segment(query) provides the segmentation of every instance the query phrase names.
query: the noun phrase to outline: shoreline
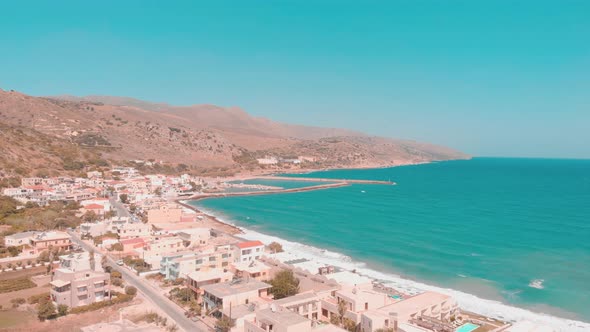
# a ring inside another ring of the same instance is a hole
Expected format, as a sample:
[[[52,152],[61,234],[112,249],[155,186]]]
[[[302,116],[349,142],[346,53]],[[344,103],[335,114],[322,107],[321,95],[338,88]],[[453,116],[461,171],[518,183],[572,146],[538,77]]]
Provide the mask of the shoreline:
[[[522,308],[496,300],[490,300],[458,290],[437,286],[429,285],[420,281],[388,272],[361,261],[356,261],[345,255],[303,243],[295,242],[276,236],[262,233],[237,225],[218,216],[222,212],[210,211],[188,204],[189,201],[197,201],[210,198],[221,198],[231,196],[258,195],[307,191],[314,190],[329,189],[333,186],[320,185],[307,187],[249,193],[234,193],[207,195],[201,195],[196,197],[177,199],[176,202],[189,209],[205,215],[214,222],[213,228],[241,238],[252,240],[260,240],[266,243],[277,241],[286,246],[285,251],[298,256],[305,256],[309,259],[339,267],[390,285],[401,290],[415,290],[420,291],[431,290],[451,295],[461,303],[462,308],[468,311],[506,321],[528,320],[544,325],[551,326],[560,331],[590,331],[590,323],[574,319],[561,317],[556,315],[533,311],[527,308]],[[342,187],[351,183],[335,183]],[[313,178],[301,181],[317,181]],[[339,179],[329,179],[334,182]]]
[[[355,260],[344,254],[299,242],[289,240],[273,235],[262,233],[225,221],[214,212],[198,208],[189,204],[185,202],[177,202],[192,210],[205,215],[212,219],[223,231],[228,229],[233,231],[228,234],[248,240],[259,240],[266,244],[275,241],[281,243],[286,252],[296,256],[335,266],[369,278],[375,281],[406,292],[413,293],[427,291],[433,291],[453,296],[459,303],[463,310],[508,322],[515,322],[523,320],[527,320],[555,328],[559,331],[577,332],[590,331],[590,323],[586,322],[533,311],[529,309],[518,307],[495,300],[490,300],[459,290],[438,286],[429,285],[419,280],[415,280],[408,277],[395,274],[391,272],[378,270],[365,262]]]

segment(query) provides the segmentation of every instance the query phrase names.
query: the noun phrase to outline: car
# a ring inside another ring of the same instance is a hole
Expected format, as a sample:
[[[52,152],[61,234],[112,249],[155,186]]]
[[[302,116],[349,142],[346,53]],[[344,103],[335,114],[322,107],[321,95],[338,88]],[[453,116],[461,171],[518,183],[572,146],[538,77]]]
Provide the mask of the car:
[[[118,260],[117,259],[116,264],[120,266],[124,265],[124,264],[123,260]]]

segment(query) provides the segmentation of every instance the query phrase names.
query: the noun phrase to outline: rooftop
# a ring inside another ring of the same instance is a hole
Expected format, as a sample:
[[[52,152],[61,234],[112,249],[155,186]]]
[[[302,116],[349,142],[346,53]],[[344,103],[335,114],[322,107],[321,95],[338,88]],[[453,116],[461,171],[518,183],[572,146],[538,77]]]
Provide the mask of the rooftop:
[[[204,271],[194,271],[187,275],[188,278],[198,282],[206,281],[215,279],[222,278],[230,279],[233,275],[232,273],[228,272],[224,272],[223,270],[219,269],[210,269],[212,270]]]
[[[234,281],[215,284],[203,286],[203,288],[206,292],[211,294],[218,298],[221,298],[233,295],[266,289],[273,287],[271,285],[266,283],[255,280],[244,281],[243,279],[239,281]]]
[[[264,245],[261,241],[255,240],[257,241],[248,241],[237,243],[236,246],[241,249],[251,248],[253,247],[264,246]]]
[[[295,313],[288,310],[273,310],[269,308],[257,312],[257,319],[260,321],[266,321],[268,322],[287,326],[294,325],[306,322],[311,322],[310,320],[300,315]]]
[[[306,293],[301,293],[288,297],[278,300],[272,302],[280,306],[287,306],[302,303],[309,302],[307,301],[319,300],[319,299],[318,295],[314,292],[304,292]]]

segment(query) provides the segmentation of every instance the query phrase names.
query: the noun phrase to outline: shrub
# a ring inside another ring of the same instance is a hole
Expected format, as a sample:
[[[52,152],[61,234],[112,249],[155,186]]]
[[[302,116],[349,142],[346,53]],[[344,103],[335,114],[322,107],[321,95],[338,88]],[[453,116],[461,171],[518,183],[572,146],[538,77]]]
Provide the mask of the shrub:
[[[137,291],[137,289],[133,286],[127,286],[125,289],[125,293],[126,295],[130,295],[132,296],[136,295]]]
[[[70,311],[71,314],[76,314],[83,313],[100,309],[113,305],[127,302],[133,300],[134,296],[112,292],[117,296],[112,299],[93,303],[85,306],[81,306],[73,308]]]
[[[37,304],[43,299],[47,299],[47,301],[50,297],[50,294],[48,293],[44,293],[42,294],[34,295],[29,297],[28,299],[28,303],[31,304]]]
[[[123,280],[120,278],[112,278],[111,280],[111,284],[118,287],[122,287],[123,283]]]
[[[64,316],[68,314],[68,309],[69,309],[67,305],[61,304],[57,307],[58,316]]]
[[[229,332],[234,325],[233,321],[227,317],[225,316],[224,316],[218,320],[215,325],[216,331],[223,332]]]
[[[15,298],[10,300],[11,303],[13,308],[17,308],[21,305],[27,302],[26,301],[24,298]]]
[[[42,299],[37,306],[37,312],[39,320],[43,321],[47,319],[52,319],[56,317],[57,311],[56,313],[56,308],[52,301],[48,299]]]
[[[268,245],[270,246],[268,246],[272,253],[278,253],[283,252],[283,249],[281,244],[277,242],[273,242]]]
[[[270,282],[271,286],[272,284],[271,292],[274,296],[275,299],[279,299],[291,296],[297,294],[299,291],[299,281],[294,275],[292,271],[288,270],[284,270],[279,272]]]

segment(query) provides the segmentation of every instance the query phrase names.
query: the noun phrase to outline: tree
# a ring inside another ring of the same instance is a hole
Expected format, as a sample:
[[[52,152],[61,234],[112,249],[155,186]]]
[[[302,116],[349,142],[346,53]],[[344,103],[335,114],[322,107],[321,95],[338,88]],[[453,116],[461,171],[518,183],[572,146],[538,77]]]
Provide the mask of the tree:
[[[38,318],[42,321],[49,319],[55,318],[56,312],[56,308],[52,301],[46,298],[42,298],[44,299],[40,300],[38,305],[37,306]]]
[[[94,211],[86,211],[82,217],[82,220],[85,222],[91,223],[95,222],[99,219],[97,215]]]
[[[134,296],[135,296],[137,292],[137,289],[133,286],[128,286],[125,288],[125,292],[127,295]]]
[[[127,194],[121,194],[119,197],[121,202],[125,204],[127,204],[129,202],[129,198]]]
[[[19,255],[19,254],[22,250],[21,248],[14,246],[10,246],[8,247],[7,248],[8,252],[10,253],[11,257],[15,257]]]
[[[68,306],[63,304],[61,304],[57,306],[58,316],[64,316],[68,314],[68,310],[69,310]]]
[[[273,242],[268,245],[270,246],[268,246],[272,253],[278,253],[283,252],[283,249],[281,244],[277,242]]]
[[[345,301],[341,300],[339,300],[338,303],[338,316],[340,323],[339,325],[344,325],[345,313],[346,315],[347,309],[347,304]]]
[[[122,244],[120,243],[113,243],[115,244],[111,245],[110,250],[115,251],[123,251],[124,248]]]
[[[296,278],[291,270],[284,270],[279,272],[270,282],[271,286],[272,284],[271,292],[274,296],[275,299],[279,299],[291,296],[297,294],[299,291],[299,279]]]
[[[216,331],[221,332],[229,332],[234,325],[234,323],[231,319],[226,316],[224,316],[218,320],[215,325],[216,329]]]
[[[105,213],[105,219],[109,219],[114,218],[117,214],[115,210],[110,210]]]
[[[89,261],[91,270],[95,270],[96,264],[95,257],[95,253],[93,249],[92,248],[89,252]]]

